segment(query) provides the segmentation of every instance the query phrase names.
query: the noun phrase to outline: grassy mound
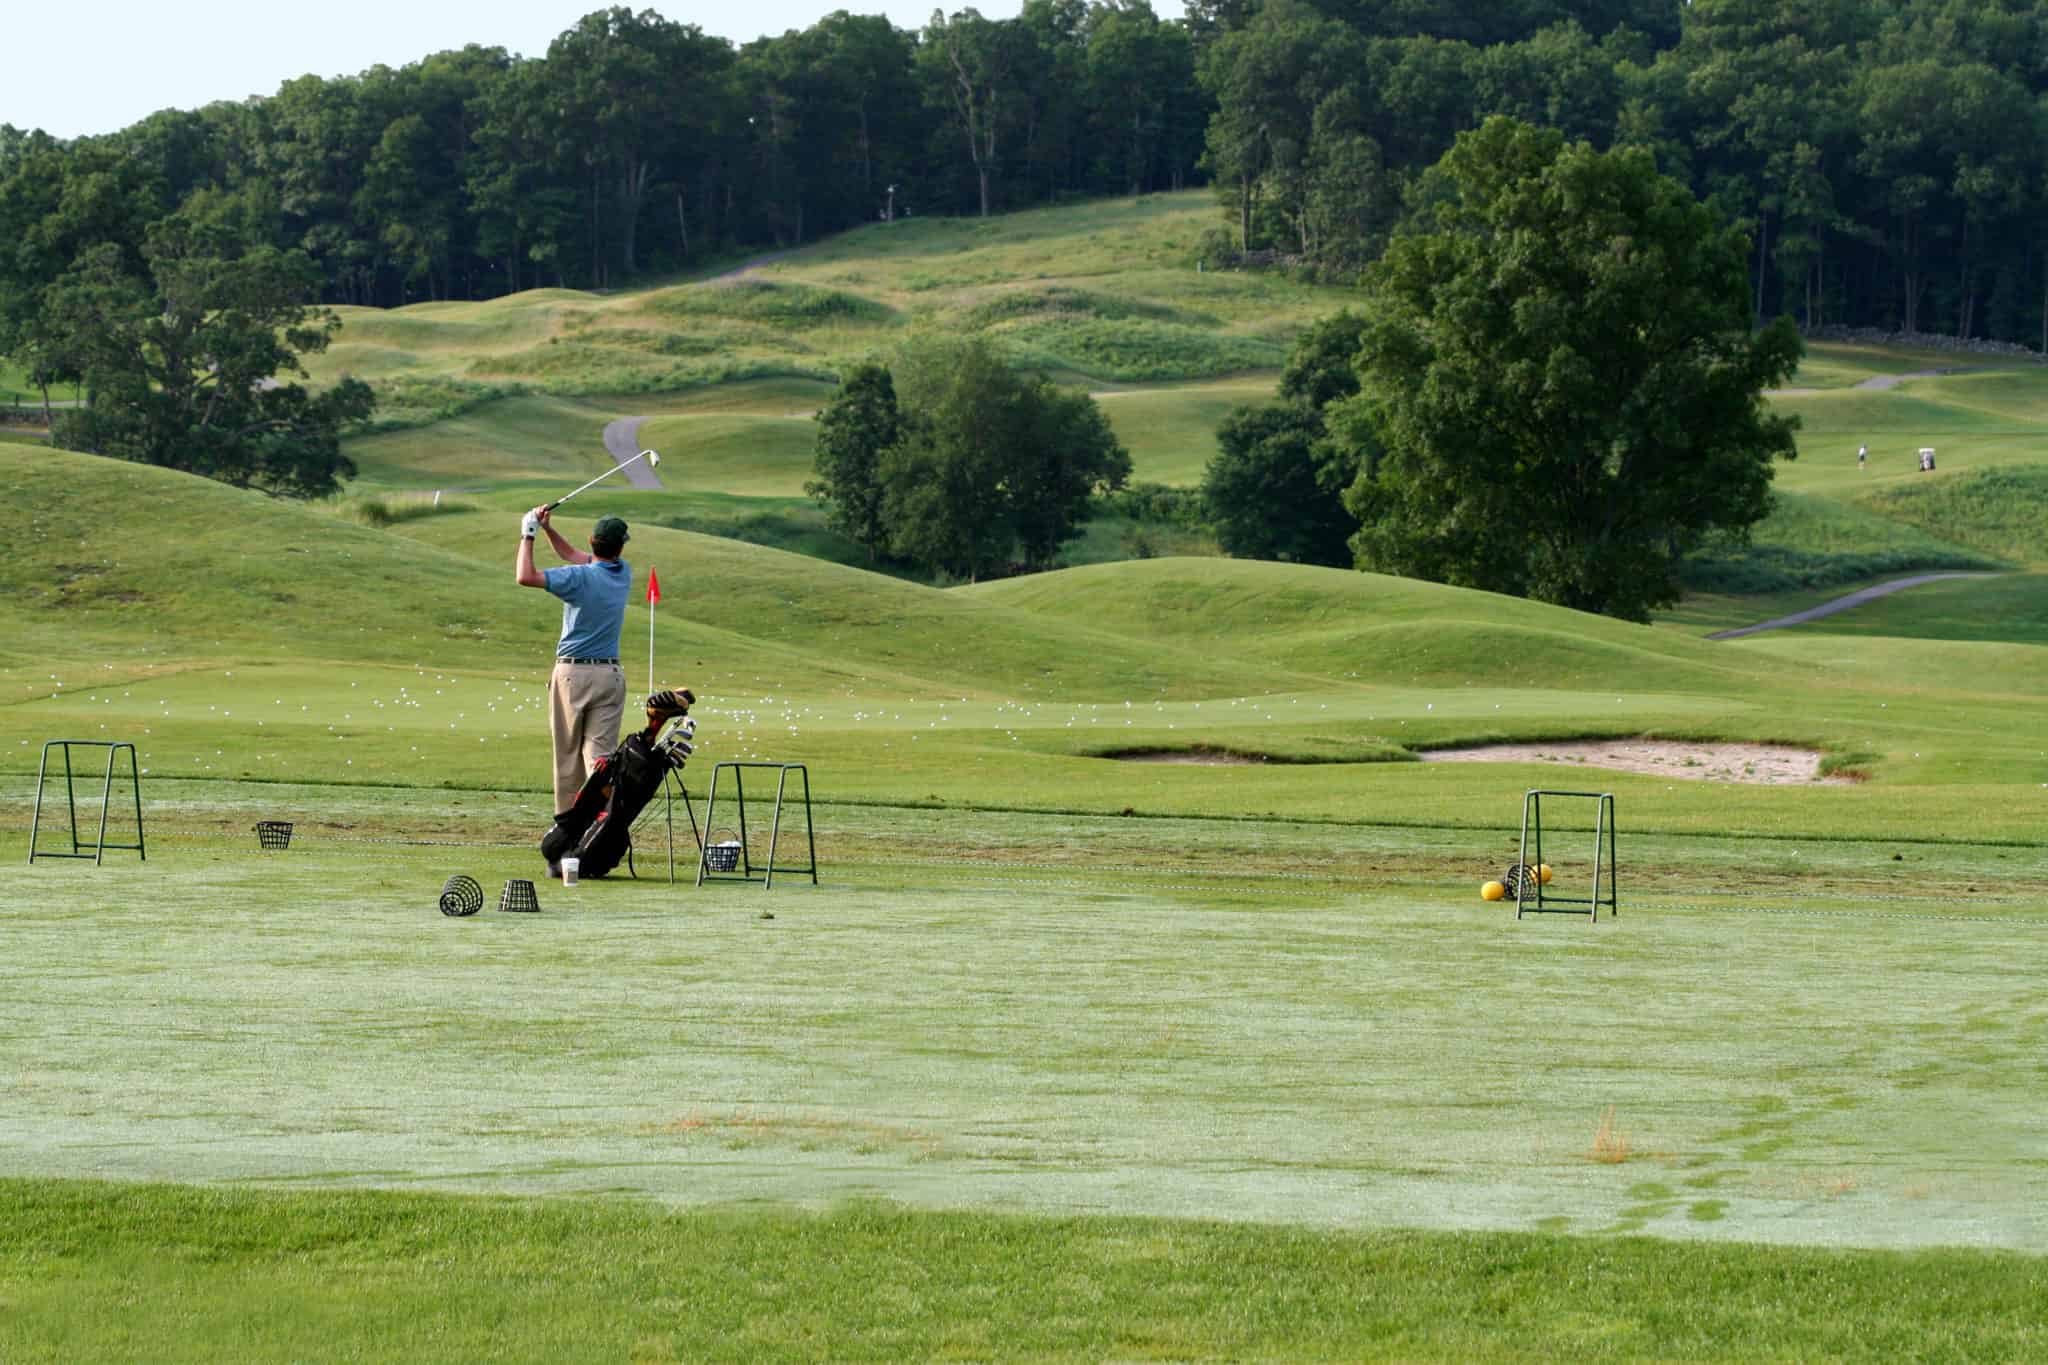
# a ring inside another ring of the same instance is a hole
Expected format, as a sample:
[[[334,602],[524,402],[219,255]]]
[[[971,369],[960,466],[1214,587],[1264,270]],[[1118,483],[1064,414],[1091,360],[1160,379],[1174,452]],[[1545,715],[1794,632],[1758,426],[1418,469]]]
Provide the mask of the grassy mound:
[[[779,374],[830,377],[851,360],[885,347],[911,324],[997,331],[1020,364],[1096,381],[1186,380],[1275,366],[1299,328],[1352,296],[1272,276],[1198,271],[1195,243],[1214,217],[1212,197],[1200,191],[1018,213],[991,220],[912,220],[869,226],[759,264],[742,275],[605,296],[543,289],[485,302],[420,304],[393,310],[337,309],[345,324],[330,351],[307,362],[317,382],[352,374],[388,391],[386,419],[418,421],[424,408],[399,387],[400,381],[517,381],[560,395],[659,393]]]
[[[1027,610],[1040,619],[1083,621],[1137,639],[1195,645],[1207,652],[1347,681],[1401,685],[1493,685],[1571,688],[1626,676],[1632,687],[1713,689],[1750,672],[1746,661],[1710,643],[1538,603],[1381,575],[1305,566],[1212,559],[1161,559],[1138,563],[1090,567],[987,584],[960,591]]]
[[[84,652],[133,660],[278,656],[410,661],[452,639],[494,661],[549,646],[552,625],[493,605],[474,590],[474,564],[433,546],[399,546],[386,534],[323,512],[167,470],[67,452],[0,449],[0,488],[29,534],[0,572],[0,585],[15,609],[12,643],[18,653],[74,659]],[[431,520],[453,522],[475,513],[452,512]]]
[[[894,311],[880,303],[845,290],[802,284],[784,284],[764,279],[746,278],[660,290],[645,297],[640,306],[649,313],[685,319],[718,318],[755,322],[785,331],[797,331],[824,323],[886,324],[894,320]]]

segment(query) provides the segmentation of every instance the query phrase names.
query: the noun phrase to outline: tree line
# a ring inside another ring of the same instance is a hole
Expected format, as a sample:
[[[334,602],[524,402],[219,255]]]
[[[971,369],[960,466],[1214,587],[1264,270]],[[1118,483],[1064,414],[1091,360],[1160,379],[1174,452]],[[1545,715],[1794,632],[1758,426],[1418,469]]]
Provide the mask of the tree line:
[[[1750,235],[1749,279],[1758,316],[2043,343],[2048,336],[2048,9],[2038,0],[1191,0],[1184,20],[1161,20],[1143,0],[1027,0],[1015,19],[939,11],[919,30],[840,10],[806,29],[739,45],[645,9],[590,12],[533,58],[477,45],[343,78],[298,77],[264,98],[159,113],[115,134],[67,141],[0,126],[0,293],[0,353],[19,354],[46,287],[90,245],[113,243],[137,272],[148,228],[202,190],[247,196],[251,236],[312,266],[319,303],[394,305],[424,299],[486,298],[542,285],[600,289],[732,251],[791,246],[892,213],[983,214],[1081,196],[1214,184],[1224,209],[1205,255],[1286,259],[1330,278],[1351,279],[1380,253],[1424,174],[1462,133],[1501,113],[1600,147],[1637,146]]]
[[[721,253],[789,245],[895,213],[987,214],[1076,195],[1143,192],[1209,180],[1223,206],[1204,259],[1279,260],[1332,279],[1358,280],[1445,192],[1432,171],[1457,140],[1502,114],[1596,150],[1638,153],[1744,235],[1744,282],[1754,316],[2048,343],[2048,0],[1191,0],[1184,20],[1163,21],[1141,0],[1027,0],[1014,20],[939,11],[919,30],[840,11],[805,29],[739,46],[646,9],[589,13],[532,59],[477,45],[343,78],[299,77],[264,98],[159,113],[113,135],[66,140],[0,126],[0,351],[42,384],[70,379],[149,412],[116,414],[97,401],[59,439],[289,492],[321,491],[347,472],[331,427],[369,410],[359,385],[322,401],[273,378],[333,333],[324,305],[489,297],[538,286],[604,288]],[[1305,440],[1323,487],[1343,480],[1320,433],[1297,427],[1236,433],[1242,443]]]
[[[1865,326],[2048,346],[2048,8],[2035,0],[1526,0],[1484,5],[1462,0],[1195,0],[1190,16],[1203,31],[1198,75],[1219,106],[1208,127],[1205,160],[1228,216],[1213,251],[1282,253],[1323,274],[1347,278],[1380,254],[1424,177],[1460,134],[1501,113],[1602,149],[1637,146],[1749,236],[1747,277],[1758,317],[1791,316],[1801,327]]]
[[[477,45],[343,78],[297,77],[263,99],[160,112],[116,134],[67,141],[0,127],[0,240],[21,240],[49,216],[84,216],[0,271],[43,281],[68,268],[72,227],[139,251],[145,227],[203,188],[261,191],[272,213],[260,227],[270,246],[303,252],[323,280],[320,302],[388,306],[420,300],[492,297],[534,287],[604,288],[739,248],[793,246],[892,213],[985,214],[1066,197],[1177,188],[1195,174],[1210,106],[1195,79],[1189,29],[1157,18],[1143,0],[1029,0],[1015,20],[937,13],[923,30],[899,30],[885,17],[836,12],[807,28],[739,46],[649,10],[616,7],[588,14],[532,59]]]

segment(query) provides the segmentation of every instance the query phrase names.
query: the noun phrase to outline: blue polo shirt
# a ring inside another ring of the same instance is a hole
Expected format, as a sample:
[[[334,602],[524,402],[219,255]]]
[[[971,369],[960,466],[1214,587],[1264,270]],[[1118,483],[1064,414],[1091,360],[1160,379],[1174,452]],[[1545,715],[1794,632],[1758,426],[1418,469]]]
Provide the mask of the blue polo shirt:
[[[563,658],[577,657],[618,658],[624,613],[631,586],[631,569],[622,561],[598,560],[588,564],[558,566],[543,571],[547,591],[563,601],[563,624],[556,655]]]

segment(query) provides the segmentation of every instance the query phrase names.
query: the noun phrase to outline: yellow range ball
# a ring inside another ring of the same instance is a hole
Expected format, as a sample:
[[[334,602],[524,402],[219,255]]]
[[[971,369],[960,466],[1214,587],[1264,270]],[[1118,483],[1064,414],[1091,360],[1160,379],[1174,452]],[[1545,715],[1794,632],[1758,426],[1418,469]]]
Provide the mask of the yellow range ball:
[[[1482,898],[1486,901],[1492,902],[1502,900],[1506,893],[1502,882],[1495,880],[1491,880],[1484,883],[1481,889]]]
[[[1537,876],[1540,884],[1549,884],[1552,879],[1552,870],[1548,864],[1541,864],[1537,869]]]

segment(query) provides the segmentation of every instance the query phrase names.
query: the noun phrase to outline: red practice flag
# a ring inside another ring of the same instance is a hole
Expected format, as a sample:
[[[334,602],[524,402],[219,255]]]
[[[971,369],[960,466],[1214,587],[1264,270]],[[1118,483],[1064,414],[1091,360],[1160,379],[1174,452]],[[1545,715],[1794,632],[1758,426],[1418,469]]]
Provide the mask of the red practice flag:
[[[647,585],[646,600],[650,606],[660,601],[660,592],[657,574],[650,568]]]

